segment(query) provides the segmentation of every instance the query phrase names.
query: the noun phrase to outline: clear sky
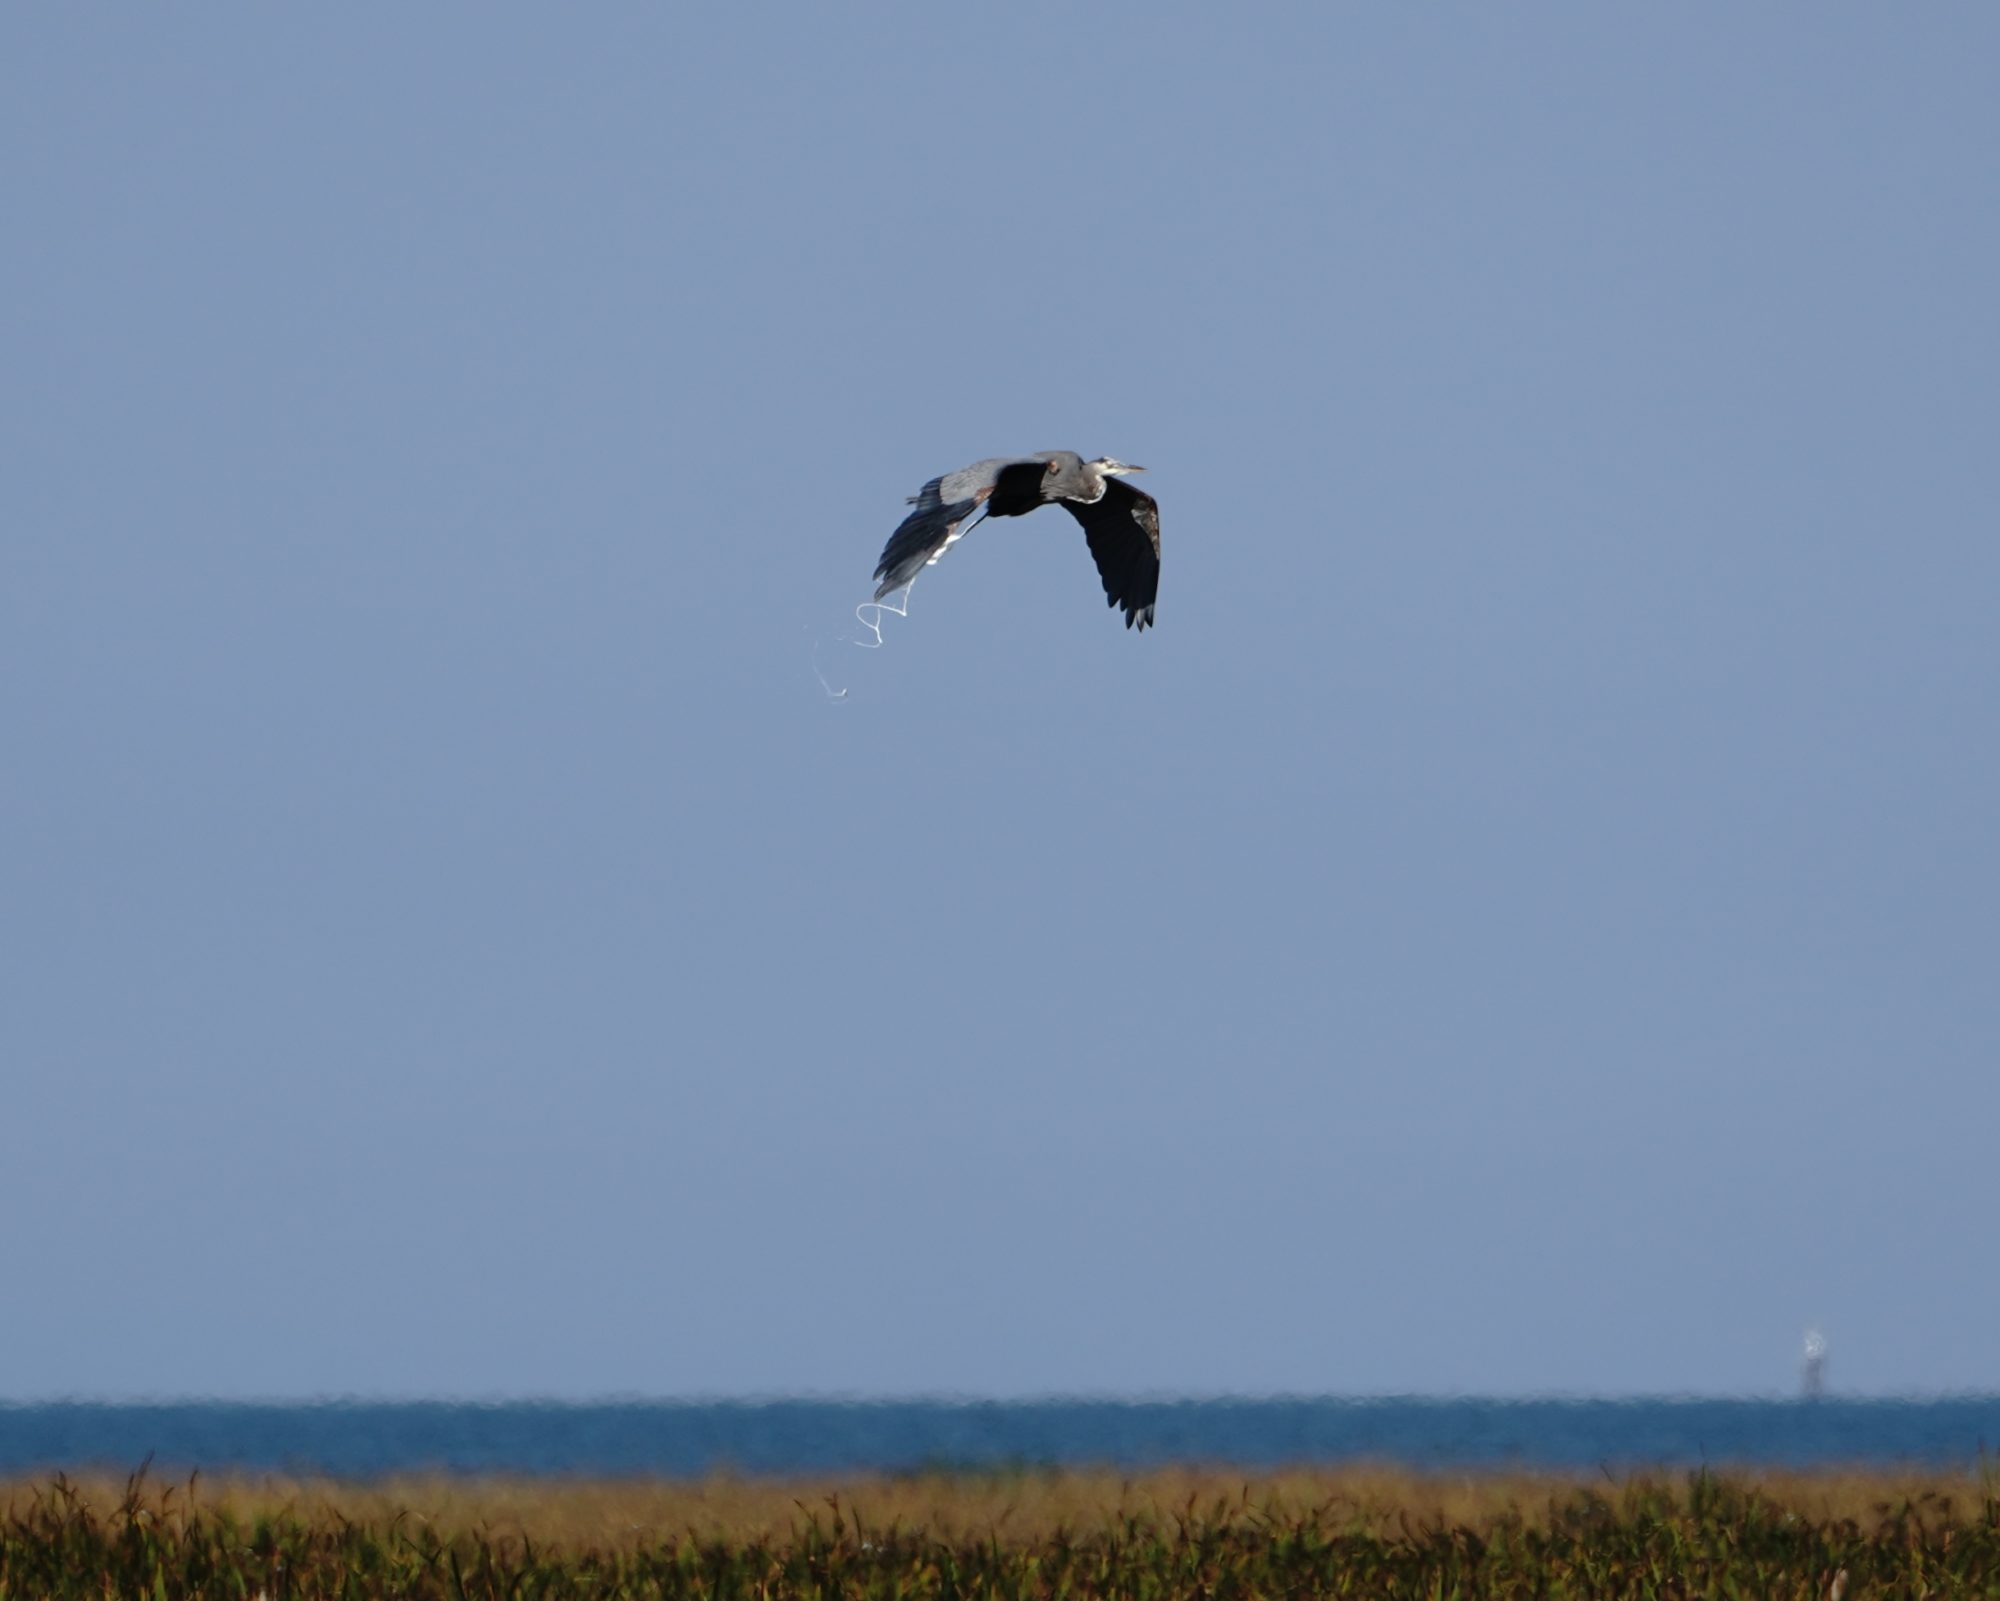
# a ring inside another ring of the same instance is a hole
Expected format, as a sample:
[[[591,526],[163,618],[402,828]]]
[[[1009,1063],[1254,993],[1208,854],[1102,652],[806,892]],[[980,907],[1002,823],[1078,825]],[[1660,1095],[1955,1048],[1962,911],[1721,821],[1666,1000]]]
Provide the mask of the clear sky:
[[[1836,1391],[2000,1388],[2000,1286],[1992,1240],[2000,1130],[2000,13],[1985,5],[1021,5],[10,9],[0,43],[0,1396],[1789,1391],[1808,1324],[1828,1332]],[[926,573],[874,652],[851,615],[908,493],[972,459],[1048,447],[1145,463],[1165,528],[1157,630],[1122,628],[1066,515],[987,524]]]

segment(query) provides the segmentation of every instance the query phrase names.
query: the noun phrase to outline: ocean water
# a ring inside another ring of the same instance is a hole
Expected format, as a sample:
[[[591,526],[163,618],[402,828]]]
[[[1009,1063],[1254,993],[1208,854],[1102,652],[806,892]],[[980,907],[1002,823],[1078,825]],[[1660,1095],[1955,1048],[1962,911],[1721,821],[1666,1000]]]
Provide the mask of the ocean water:
[[[1423,1469],[1577,1469],[1746,1464],[1970,1467],[2000,1445],[2000,1395],[1913,1399],[1763,1399],[1501,1400],[1472,1398],[948,1401],[416,1402],[329,1401],[303,1404],[213,1402],[0,1404],[0,1472],[13,1475],[92,1467],[127,1472],[150,1460],[156,1473],[263,1471],[365,1478],[412,1471],[623,1476],[695,1476],[722,1469],[757,1475],[1102,1464],[1131,1468],[1182,1462],[1248,1466],[1381,1460]]]

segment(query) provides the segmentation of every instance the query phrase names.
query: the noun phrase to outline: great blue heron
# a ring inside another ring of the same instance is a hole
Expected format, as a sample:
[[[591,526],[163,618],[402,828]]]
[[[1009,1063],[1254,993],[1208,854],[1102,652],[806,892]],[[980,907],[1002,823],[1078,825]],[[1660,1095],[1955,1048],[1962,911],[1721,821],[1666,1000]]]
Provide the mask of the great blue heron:
[[[929,481],[909,502],[915,507],[889,539],[874,576],[880,580],[876,601],[913,581],[918,572],[985,517],[1018,516],[1054,502],[1062,505],[1081,523],[1111,606],[1123,607],[1127,626],[1142,629],[1153,623],[1160,563],[1159,509],[1153,497],[1120,480],[1122,476],[1146,470],[1107,457],[1087,462],[1074,451],[1048,451],[1025,457],[987,459]],[[976,509],[982,515],[962,531],[960,524]]]

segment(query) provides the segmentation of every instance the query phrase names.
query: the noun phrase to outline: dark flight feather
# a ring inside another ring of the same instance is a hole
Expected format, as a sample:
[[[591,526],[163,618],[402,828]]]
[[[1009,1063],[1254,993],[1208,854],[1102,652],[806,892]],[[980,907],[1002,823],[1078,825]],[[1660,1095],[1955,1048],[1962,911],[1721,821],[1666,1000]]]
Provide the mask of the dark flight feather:
[[[909,513],[887,543],[874,576],[880,581],[874,597],[878,601],[909,582],[956,538],[961,523],[978,507],[980,497],[948,502],[941,497],[942,477],[928,481],[917,496],[909,497],[916,509]]]
[[[1104,495],[1096,502],[1061,501],[1082,526],[1106,592],[1108,605],[1123,608],[1127,627],[1143,629],[1153,623],[1160,568],[1160,533],[1157,501],[1119,477],[1106,478]]]

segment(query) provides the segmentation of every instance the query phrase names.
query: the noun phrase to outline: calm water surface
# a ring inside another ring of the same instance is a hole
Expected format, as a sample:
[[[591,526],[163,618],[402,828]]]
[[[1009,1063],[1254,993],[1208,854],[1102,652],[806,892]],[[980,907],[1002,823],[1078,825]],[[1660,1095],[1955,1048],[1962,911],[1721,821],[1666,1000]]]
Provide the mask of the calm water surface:
[[[247,1470],[367,1477],[427,1468],[469,1473],[690,1476],[724,1468],[760,1474],[1054,1464],[1141,1467],[1182,1461],[1250,1466],[1378,1460],[1425,1468],[1840,1464],[1970,1466],[2000,1444],[2000,1395],[1919,1399],[1767,1399],[1499,1400],[1462,1398],[1174,1400],[600,1402],[37,1403],[0,1405],[0,1472],[15,1474],[94,1466],[129,1471],[150,1457],[159,1472]]]

